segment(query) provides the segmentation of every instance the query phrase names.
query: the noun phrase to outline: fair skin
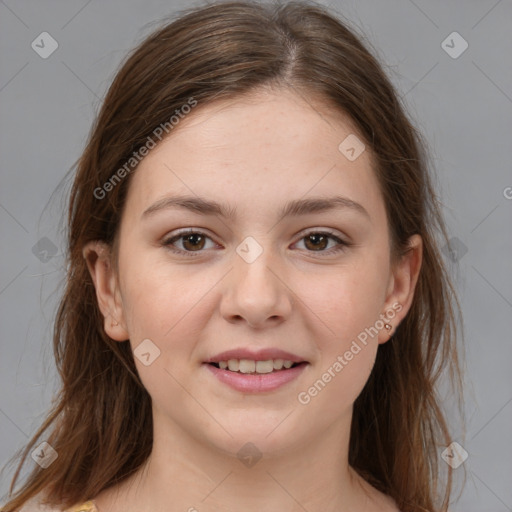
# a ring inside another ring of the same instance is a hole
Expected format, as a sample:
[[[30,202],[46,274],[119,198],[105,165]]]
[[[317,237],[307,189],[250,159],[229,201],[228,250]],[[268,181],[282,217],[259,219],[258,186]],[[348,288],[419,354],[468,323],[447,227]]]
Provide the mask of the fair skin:
[[[319,105],[315,109],[292,91],[260,91],[247,97],[196,107],[166,139],[145,157],[132,177],[120,228],[118,272],[113,271],[107,246],[93,241],[84,248],[108,335],[118,342],[129,342],[133,349],[149,338],[161,353],[148,367],[134,357],[140,377],[152,400],[154,431],[153,451],[145,466],[132,477],[94,497],[100,512],[161,511],[258,511],[268,509],[290,512],[398,511],[395,503],[361,479],[347,462],[353,404],[368,379],[380,344],[388,342],[391,333],[381,328],[328,384],[306,404],[298,402],[298,394],[308,390],[365,329],[375,325],[381,314],[393,309],[392,333],[410,308],[421,262],[421,238],[416,235],[410,239],[410,252],[393,264],[384,202],[372,166],[369,148],[351,162],[338,149],[339,143],[356,130],[349,119]],[[202,362],[221,351],[242,347],[254,349],[276,347],[301,356],[308,363],[300,375],[275,391],[247,393],[232,389],[215,378]],[[188,195],[216,201],[237,210],[234,220],[171,207],[142,217],[143,212],[157,201],[169,195]],[[339,209],[279,218],[278,214],[288,201],[336,195],[346,197],[367,211],[346,205]],[[252,237],[264,251],[250,264],[235,251],[246,237]],[[250,441],[263,456],[248,468],[236,455]],[[172,245],[181,255],[162,244],[183,228],[195,228],[204,238],[179,238]],[[351,245],[344,247],[331,238],[319,241],[307,236],[328,230]]]

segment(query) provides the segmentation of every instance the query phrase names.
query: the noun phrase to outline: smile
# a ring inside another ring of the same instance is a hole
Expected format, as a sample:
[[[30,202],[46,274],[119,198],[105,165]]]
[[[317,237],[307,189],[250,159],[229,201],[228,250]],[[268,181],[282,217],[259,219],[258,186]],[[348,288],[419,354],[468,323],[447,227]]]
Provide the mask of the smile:
[[[230,359],[226,361],[220,361],[217,363],[210,363],[221,369],[225,369],[234,372],[238,372],[246,374],[253,373],[264,374],[282,370],[283,368],[288,369],[300,363],[295,363],[289,360],[277,359],[273,359],[256,361],[249,359]]]
[[[277,359],[273,360],[258,361],[242,359],[238,360],[219,361],[218,363],[203,363],[203,366],[207,368],[220,382],[238,391],[249,393],[254,393],[270,391],[274,391],[297,378],[309,364],[308,362],[293,363],[289,361]]]

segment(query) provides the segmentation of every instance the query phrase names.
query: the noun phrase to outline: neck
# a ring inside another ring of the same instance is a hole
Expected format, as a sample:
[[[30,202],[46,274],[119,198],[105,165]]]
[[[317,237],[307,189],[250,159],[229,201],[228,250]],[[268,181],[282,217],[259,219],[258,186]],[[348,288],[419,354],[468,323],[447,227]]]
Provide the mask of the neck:
[[[193,512],[224,512],[242,509],[246,512],[254,512],[269,508],[286,512],[299,512],[319,510],[326,512],[346,512],[356,510],[372,510],[367,506],[371,499],[372,488],[348,465],[348,446],[349,432],[338,423],[334,423],[324,434],[277,452],[273,450],[263,454],[252,444],[247,444],[241,454],[220,452],[218,448],[203,444],[182,431],[167,424],[164,429],[161,422],[155,422],[154,440],[152,453],[142,468],[116,488],[102,492],[95,500],[100,512],[123,510],[127,512],[145,510],[168,512],[171,503],[174,510]]]

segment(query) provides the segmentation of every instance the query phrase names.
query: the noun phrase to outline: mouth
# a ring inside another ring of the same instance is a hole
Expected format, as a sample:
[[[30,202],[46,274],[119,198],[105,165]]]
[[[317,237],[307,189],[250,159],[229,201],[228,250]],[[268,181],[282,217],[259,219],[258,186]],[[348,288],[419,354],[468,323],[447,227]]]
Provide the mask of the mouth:
[[[240,347],[219,353],[203,362],[202,366],[208,370],[210,374],[223,384],[243,393],[255,393],[275,391],[298,378],[311,363],[300,356],[278,348],[258,348]]]
[[[305,361],[295,362],[288,360],[268,360],[260,361],[242,360],[215,361],[205,362],[202,366],[206,368],[212,376],[222,383],[222,385],[226,385],[239,392],[252,394],[266,392],[273,392],[290,383],[299,377],[310,363]]]

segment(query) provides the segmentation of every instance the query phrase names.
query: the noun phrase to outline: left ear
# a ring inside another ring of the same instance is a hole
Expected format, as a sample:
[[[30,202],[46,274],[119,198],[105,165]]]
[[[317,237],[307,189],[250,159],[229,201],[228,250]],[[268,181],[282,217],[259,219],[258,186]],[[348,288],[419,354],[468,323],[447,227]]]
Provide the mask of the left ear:
[[[389,281],[386,300],[383,306],[384,308],[382,318],[386,324],[390,325],[392,329],[381,329],[379,333],[379,344],[384,343],[390,339],[398,326],[405,317],[411,306],[422,263],[423,247],[422,237],[416,234],[409,238],[408,243],[408,249],[393,266],[391,276]]]

